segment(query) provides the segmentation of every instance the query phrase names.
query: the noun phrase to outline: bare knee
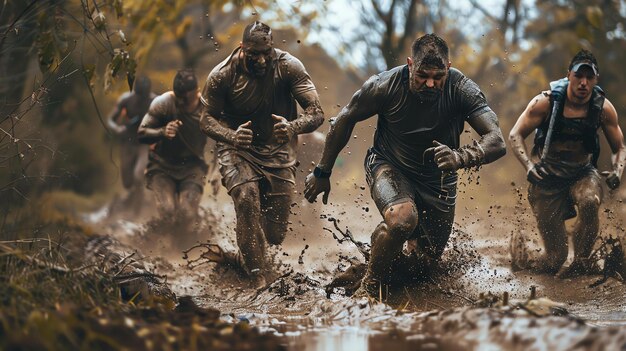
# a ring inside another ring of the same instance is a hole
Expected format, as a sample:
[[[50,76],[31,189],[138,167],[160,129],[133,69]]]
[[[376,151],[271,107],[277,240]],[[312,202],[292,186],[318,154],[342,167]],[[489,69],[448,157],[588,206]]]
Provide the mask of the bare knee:
[[[418,223],[418,214],[415,205],[411,202],[407,202],[395,205],[394,205],[385,211],[384,217],[388,232],[395,238],[406,240],[416,227]]]
[[[577,205],[581,216],[588,217],[593,217],[597,216],[599,210],[600,204],[600,200],[598,196],[590,194],[586,194],[586,196],[582,197],[577,200]]]

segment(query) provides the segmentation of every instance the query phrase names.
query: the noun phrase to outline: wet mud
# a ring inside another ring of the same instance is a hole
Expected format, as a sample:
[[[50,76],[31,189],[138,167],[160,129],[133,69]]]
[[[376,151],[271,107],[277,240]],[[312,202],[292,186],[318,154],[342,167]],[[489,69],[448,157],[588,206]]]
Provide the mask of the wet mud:
[[[363,205],[346,208],[341,202],[323,209],[315,222],[302,222],[295,205],[290,232],[283,246],[270,248],[276,277],[266,286],[254,290],[244,273],[233,264],[217,264],[202,256],[207,247],[199,244],[215,244],[230,252],[235,252],[232,207],[225,205],[206,207],[202,219],[203,235],[194,237],[196,248],[183,257],[182,251],[164,245],[156,255],[169,251],[165,260],[170,264],[156,267],[158,275],[164,275],[177,297],[186,296],[199,306],[221,311],[220,319],[226,322],[246,321],[263,332],[278,335],[287,350],[381,350],[393,347],[398,350],[515,349],[555,350],[578,349],[621,349],[626,344],[626,287],[620,279],[619,267],[605,277],[601,269],[594,275],[561,280],[551,275],[539,275],[512,265],[511,251],[516,242],[524,244],[526,259],[540,252],[533,218],[521,207],[490,206],[486,213],[469,217],[460,216],[440,264],[423,276],[417,277],[402,287],[385,287],[376,298],[350,298],[357,276],[361,275],[367,258],[369,236],[378,219],[371,215],[364,217]],[[160,236],[146,225],[127,230],[126,241],[140,240],[147,235]],[[344,282],[328,290],[328,285],[341,274],[348,275]],[[120,236],[119,227],[111,227],[111,235]],[[605,223],[603,233],[614,230]],[[198,260],[190,267],[189,260]]]

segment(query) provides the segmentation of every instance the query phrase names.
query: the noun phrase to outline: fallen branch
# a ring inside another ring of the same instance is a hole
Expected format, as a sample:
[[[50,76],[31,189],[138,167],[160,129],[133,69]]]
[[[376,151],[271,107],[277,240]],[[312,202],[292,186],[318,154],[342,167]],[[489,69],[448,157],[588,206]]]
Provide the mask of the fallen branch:
[[[338,220],[333,217],[328,217],[327,220],[333,223],[335,228],[343,237],[343,239],[337,237],[333,231],[327,228],[322,229],[329,231],[338,242],[341,243],[348,241],[352,242],[356,246],[358,250],[364,257],[366,262],[369,261],[370,255],[370,245],[366,243],[356,240],[348,228],[346,228],[345,232],[340,229],[338,225]]]

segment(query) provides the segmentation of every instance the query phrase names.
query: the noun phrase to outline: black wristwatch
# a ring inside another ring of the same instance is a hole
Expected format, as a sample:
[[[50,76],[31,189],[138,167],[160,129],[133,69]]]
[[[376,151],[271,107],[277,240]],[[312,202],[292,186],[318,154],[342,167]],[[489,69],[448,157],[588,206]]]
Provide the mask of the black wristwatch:
[[[313,175],[317,178],[329,178],[331,175],[332,171],[329,171],[327,172],[316,166],[313,171]]]

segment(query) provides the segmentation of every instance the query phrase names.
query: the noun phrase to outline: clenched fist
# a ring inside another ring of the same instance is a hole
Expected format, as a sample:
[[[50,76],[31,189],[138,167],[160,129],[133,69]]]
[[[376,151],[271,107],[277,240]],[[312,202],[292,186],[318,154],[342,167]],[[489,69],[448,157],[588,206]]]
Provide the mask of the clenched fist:
[[[180,126],[184,123],[183,122],[179,120],[175,120],[170,122],[166,125],[164,132],[164,136],[168,139],[172,139],[176,136]]]
[[[425,150],[423,156],[424,160],[432,158],[437,165],[441,171],[450,172],[455,171],[463,167],[463,161],[460,154],[446,145],[442,144],[437,141],[433,141],[434,146]]]
[[[250,148],[252,144],[253,132],[250,128],[252,124],[251,120],[245,123],[240,125],[235,132],[236,136],[235,141],[235,146],[239,148],[246,149]]]
[[[272,118],[274,122],[273,132],[276,139],[279,143],[287,143],[292,139],[295,134],[291,125],[284,117],[272,114]]]

